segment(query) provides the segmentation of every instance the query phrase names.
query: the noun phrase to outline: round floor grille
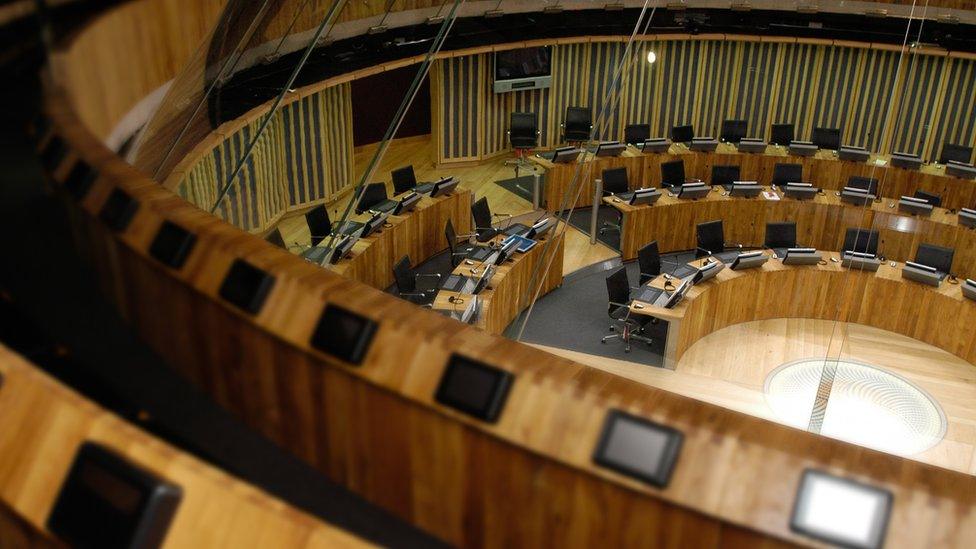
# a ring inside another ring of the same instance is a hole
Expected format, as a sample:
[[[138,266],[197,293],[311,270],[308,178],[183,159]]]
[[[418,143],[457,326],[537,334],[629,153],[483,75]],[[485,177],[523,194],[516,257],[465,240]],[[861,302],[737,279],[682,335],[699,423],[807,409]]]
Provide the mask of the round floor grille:
[[[815,396],[825,367],[836,367],[828,405],[824,416],[821,434],[890,453],[901,455],[917,454],[937,444],[944,436],[946,429],[946,418],[938,403],[921,389],[899,376],[869,365],[845,360],[825,360],[821,358],[796,361],[782,365],[768,375],[765,382],[765,400],[781,422],[807,430],[813,409]]]

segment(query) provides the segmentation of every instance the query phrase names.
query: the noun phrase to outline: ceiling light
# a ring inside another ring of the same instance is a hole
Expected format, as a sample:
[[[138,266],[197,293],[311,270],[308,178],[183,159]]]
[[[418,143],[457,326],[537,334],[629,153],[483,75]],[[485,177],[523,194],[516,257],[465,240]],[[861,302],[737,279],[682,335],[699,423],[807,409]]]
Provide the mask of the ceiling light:
[[[656,62],[657,57],[655,52],[653,51],[649,51],[646,58],[648,63],[652,64]]]

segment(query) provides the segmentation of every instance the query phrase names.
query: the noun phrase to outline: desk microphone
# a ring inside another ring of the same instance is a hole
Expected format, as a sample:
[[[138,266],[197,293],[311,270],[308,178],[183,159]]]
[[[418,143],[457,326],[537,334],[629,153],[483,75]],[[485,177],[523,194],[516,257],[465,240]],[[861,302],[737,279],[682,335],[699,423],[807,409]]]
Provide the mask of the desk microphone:
[[[700,251],[705,252],[706,256],[710,258],[713,254],[711,251],[704,248],[698,247],[696,245],[696,251]]]

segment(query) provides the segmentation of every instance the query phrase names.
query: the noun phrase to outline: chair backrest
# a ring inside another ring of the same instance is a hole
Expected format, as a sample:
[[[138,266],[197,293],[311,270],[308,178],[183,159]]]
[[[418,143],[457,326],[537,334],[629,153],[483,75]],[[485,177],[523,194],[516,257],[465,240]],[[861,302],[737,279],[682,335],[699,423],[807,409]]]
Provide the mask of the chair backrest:
[[[457,240],[457,234],[452,222],[451,219],[448,219],[445,226],[445,237],[447,241],[449,250],[452,255],[455,251],[455,244]]]
[[[720,139],[727,142],[738,143],[746,136],[748,125],[747,120],[724,120],[721,127]]]
[[[413,166],[409,165],[397,169],[391,172],[391,177],[394,189],[394,193],[398,195],[411,190],[417,186],[417,182]]]
[[[737,165],[713,165],[712,169],[711,184],[714,185],[731,185],[735,181],[740,180],[740,167]]]
[[[673,126],[671,130],[671,138],[674,143],[684,142],[688,142],[692,141],[695,135],[693,125],[687,124],[689,125],[681,125]]]
[[[681,159],[660,163],[662,186],[680,186],[684,184],[685,180],[684,162]]]
[[[512,112],[510,118],[509,139],[512,147],[518,149],[535,148],[538,143],[538,125],[536,113],[522,112]]]
[[[969,147],[955,144],[945,144],[940,157],[939,158],[939,163],[945,164],[951,160],[964,163],[968,163],[972,161],[973,151],[973,147]]]
[[[405,255],[393,266],[393,274],[397,287],[400,292],[413,292],[416,288],[416,280],[409,256]]]
[[[794,124],[790,123],[784,123],[782,124],[772,124],[770,142],[777,145],[787,146],[795,139],[795,131]]]
[[[774,167],[772,181],[772,185],[783,186],[790,182],[803,182],[803,168],[802,164],[780,163],[776,163]]]
[[[951,273],[954,254],[954,249],[930,244],[923,243],[918,246],[916,253],[915,262],[932,267],[944,273]]]
[[[361,196],[356,208],[356,213],[360,214],[366,211],[387,199],[386,185],[383,183],[371,183],[366,186]]]
[[[279,229],[275,228],[266,236],[266,240],[270,243],[283,249],[287,249],[287,246]]]
[[[765,241],[766,248],[789,248],[796,247],[796,222],[773,222],[766,224]]]
[[[878,191],[878,180],[874,178],[859,176],[851,176],[848,181],[847,186],[850,187],[867,190],[869,194],[873,194],[876,195]]]
[[[575,141],[581,141],[589,138],[592,121],[591,109],[587,107],[569,106],[566,111],[566,116],[564,124],[564,132],[566,140]]]
[[[724,229],[722,220],[717,220],[698,224],[696,228],[697,240],[698,247],[707,250],[713,254],[724,252]]]
[[[483,197],[472,205],[471,210],[476,229],[486,229],[492,227],[492,217],[488,202],[487,197]]]
[[[603,170],[602,174],[604,191],[611,193],[624,193],[629,191],[628,176],[626,167],[617,167]]]
[[[916,190],[913,197],[925,200],[935,207],[941,207],[941,199],[940,195],[935,194],[920,190]]]
[[[811,140],[818,148],[836,150],[840,148],[840,130],[835,128],[830,128],[814,127]]]
[[[612,303],[623,304],[628,304],[630,300],[630,287],[626,267],[621,267],[606,277],[606,283],[610,305],[608,307],[608,314],[612,315],[617,306]]]
[[[632,124],[626,126],[624,132],[624,139],[626,144],[639,144],[650,138],[650,124]]]
[[[661,262],[658,243],[655,239],[638,250],[638,260],[640,271],[640,279],[639,284],[643,285],[661,273]]]
[[[327,236],[332,232],[331,221],[326,206],[322,204],[306,212],[305,217],[311,237],[311,245],[316,246]]]
[[[874,255],[877,255],[878,251],[879,235],[878,231],[856,228],[848,228],[845,233],[844,244],[841,251],[852,251]]]

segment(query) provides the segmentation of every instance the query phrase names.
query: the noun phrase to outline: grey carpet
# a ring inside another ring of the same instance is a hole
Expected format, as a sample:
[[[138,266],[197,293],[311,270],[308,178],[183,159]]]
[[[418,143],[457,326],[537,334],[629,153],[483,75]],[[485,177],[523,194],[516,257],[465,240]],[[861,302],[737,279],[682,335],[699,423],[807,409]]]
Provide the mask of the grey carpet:
[[[569,217],[569,224],[574,227],[589,235],[591,224],[591,208],[576,208]],[[609,206],[601,206],[598,211],[598,228],[603,226],[604,223],[620,224],[620,216],[617,210]],[[620,234],[619,230],[610,230],[601,235],[598,231],[597,237],[598,241],[616,250],[620,250]]]
[[[523,175],[517,178],[507,179],[494,182],[504,189],[514,194],[527,201],[532,202],[532,192],[534,175]],[[545,182],[545,178],[543,173],[542,181],[540,187],[540,196],[544,196]]]

